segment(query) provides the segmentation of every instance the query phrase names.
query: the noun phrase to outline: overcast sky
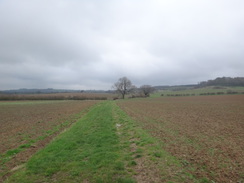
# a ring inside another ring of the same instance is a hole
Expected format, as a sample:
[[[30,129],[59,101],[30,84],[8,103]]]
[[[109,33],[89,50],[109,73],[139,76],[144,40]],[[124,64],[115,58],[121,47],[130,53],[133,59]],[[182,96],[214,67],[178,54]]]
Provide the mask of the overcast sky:
[[[244,77],[244,0],[101,0],[0,0],[0,90],[23,88],[87,89],[111,89],[112,84],[125,75],[137,86],[145,84],[160,85],[195,84],[201,81],[223,76]]]

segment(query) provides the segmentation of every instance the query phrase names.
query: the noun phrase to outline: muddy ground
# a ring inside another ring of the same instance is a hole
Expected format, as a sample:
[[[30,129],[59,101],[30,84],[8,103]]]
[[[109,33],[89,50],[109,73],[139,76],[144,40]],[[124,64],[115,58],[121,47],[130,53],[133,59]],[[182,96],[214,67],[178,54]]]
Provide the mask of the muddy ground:
[[[52,140],[55,136],[73,123],[77,121],[84,113],[88,111],[89,107],[98,102],[96,101],[23,101],[21,102],[0,102],[0,153],[1,157],[0,162],[0,178],[0,183],[4,179],[10,174],[13,169],[26,162],[31,156],[33,154],[43,147]],[[10,156],[8,155],[10,152],[20,148],[22,145],[21,151],[17,153]]]
[[[138,122],[138,124],[164,143],[164,148],[173,155],[180,159],[184,167],[195,177],[200,180],[208,182],[212,181],[217,182],[244,182],[244,106],[244,95],[225,95],[221,96],[206,96],[184,97],[166,97],[142,100],[138,99],[123,101],[118,102],[119,106]]]

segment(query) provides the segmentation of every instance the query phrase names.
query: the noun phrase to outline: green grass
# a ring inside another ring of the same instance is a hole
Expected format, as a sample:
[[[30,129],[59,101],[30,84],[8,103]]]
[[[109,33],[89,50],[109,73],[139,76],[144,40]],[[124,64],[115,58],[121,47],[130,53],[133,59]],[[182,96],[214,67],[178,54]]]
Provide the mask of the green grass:
[[[157,169],[161,180],[160,182],[200,182],[194,178],[191,174],[187,172],[189,170],[184,169],[180,160],[173,156],[171,154],[164,150],[164,144],[160,141],[152,136],[147,132],[140,127],[137,123],[141,122],[135,121],[116,105],[114,105],[113,109],[117,116],[117,123],[121,124],[121,127],[119,128],[121,145],[122,146],[126,147],[127,152],[124,153],[127,154],[127,170],[133,173],[138,174],[138,172],[134,172],[133,168],[138,165],[137,161],[143,159],[145,167],[148,167],[148,170]],[[134,151],[128,152],[132,144],[136,144]],[[155,176],[155,174],[149,175],[147,176]],[[145,169],[142,171],[147,171]]]
[[[82,182],[88,180],[91,182],[134,182],[125,170],[124,162],[122,161],[123,153],[119,144],[119,139],[116,131],[116,127],[112,118],[112,103],[106,102],[97,105],[90,110],[91,111],[75,124],[67,131],[59,136],[44,149],[40,151],[29,160],[24,169],[19,171],[11,177],[7,182]]]
[[[32,145],[35,146],[35,142],[36,143],[41,140],[43,140],[48,137],[53,135],[58,132],[60,132],[60,130],[65,128],[72,124],[71,123],[70,121],[66,121],[56,126],[49,130],[45,131],[46,134],[42,136],[37,137],[36,139],[32,139],[27,136],[26,135],[25,140],[28,142],[25,144],[23,144],[18,147],[17,148],[8,150],[6,153],[0,154],[0,166],[2,166],[2,170],[3,170],[7,167],[6,166],[5,164],[10,161],[19,153],[31,147]],[[72,115],[70,119],[76,119],[80,116],[86,112],[86,110],[84,110],[77,114]],[[7,171],[2,171],[4,172],[0,173],[0,176],[2,176],[8,173]],[[28,104],[33,104],[31,103],[25,103]],[[49,103],[51,102],[47,101],[45,102],[49,102]],[[21,103],[23,102],[18,102]],[[38,101],[37,103],[39,103]]]
[[[25,149],[30,147],[32,145],[29,143],[27,144],[23,144],[21,145],[17,148],[9,150],[5,153],[4,154],[0,154],[0,165],[4,167],[5,167],[5,163],[11,160],[14,156],[22,151],[26,150]],[[6,173],[2,173],[4,174],[0,174],[0,176],[2,176]]]
[[[143,161],[146,171],[152,171],[157,170],[157,174],[162,182],[196,182],[193,176],[184,169],[180,160],[171,155],[163,149],[164,144],[151,136],[144,130],[123,111],[118,107],[114,101],[107,101],[98,104],[92,107],[89,112],[74,124],[67,130],[54,139],[48,146],[37,153],[21,168],[14,173],[6,182],[11,183],[20,182],[24,183],[41,182],[87,182],[108,183],[112,182],[123,183],[135,183],[136,176],[141,173],[135,168]],[[149,172],[148,177],[156,175]]]

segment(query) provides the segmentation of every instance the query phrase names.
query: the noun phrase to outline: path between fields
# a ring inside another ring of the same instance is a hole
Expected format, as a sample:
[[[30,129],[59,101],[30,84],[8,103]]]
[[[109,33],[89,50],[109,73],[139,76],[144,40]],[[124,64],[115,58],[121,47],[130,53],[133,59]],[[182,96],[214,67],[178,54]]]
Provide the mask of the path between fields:
[[[119,182],[123,183],[142,182],[193,182],[192,177],[184,172],[178,160],[163,150],[162,144],[153,138],[135,124],[131,118],[112,101],[106,101],[93,106],[90,111],[67,131],[61,134],[45,148],[40,151],[36,154],[10,178],[5,182]]]

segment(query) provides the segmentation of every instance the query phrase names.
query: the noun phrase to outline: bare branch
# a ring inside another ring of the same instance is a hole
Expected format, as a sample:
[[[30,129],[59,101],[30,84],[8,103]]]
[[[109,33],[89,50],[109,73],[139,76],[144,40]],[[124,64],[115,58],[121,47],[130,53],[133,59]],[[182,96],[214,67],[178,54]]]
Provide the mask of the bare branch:
[[[127,77],[123,77],[119,79],[113,86],[113,87],[116,91],[117,93],[121,94],[123,99],[124,99],[126,94],[130,93],[135,87],[136,86],[132,85],[132,83]]]
[[[147,97],[149,97],[151,93],[155,90],[151,85],[144,85],[140,87],[141,92]]]

